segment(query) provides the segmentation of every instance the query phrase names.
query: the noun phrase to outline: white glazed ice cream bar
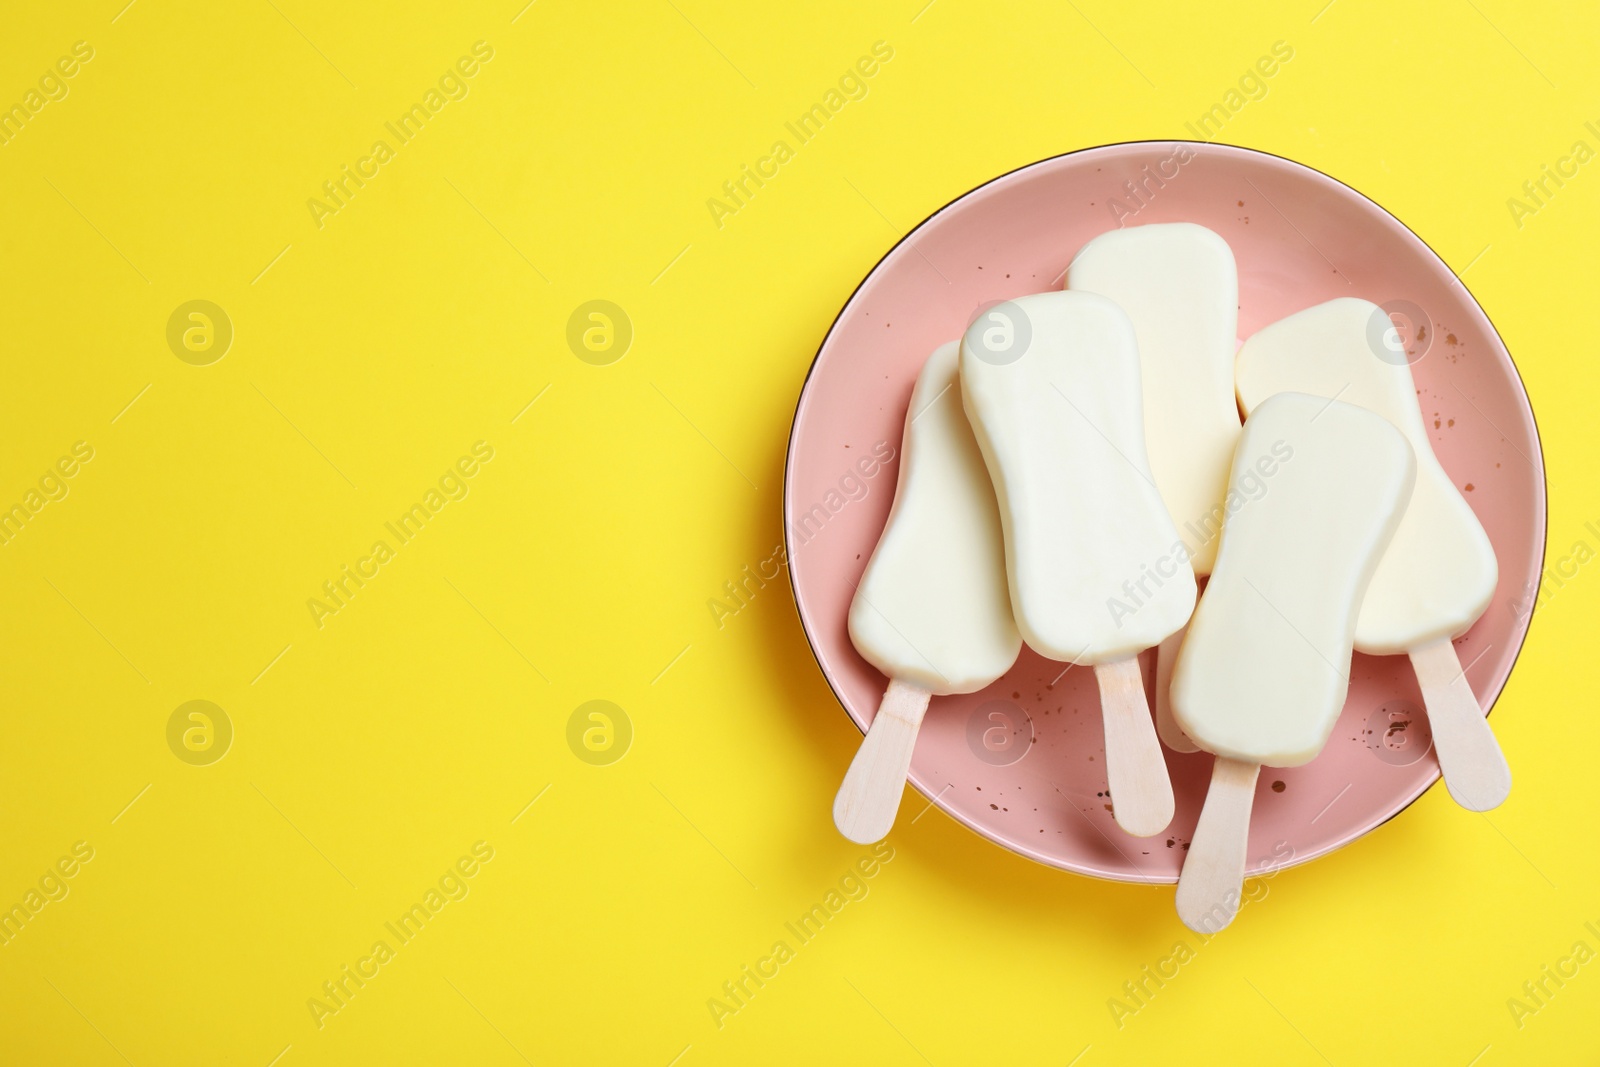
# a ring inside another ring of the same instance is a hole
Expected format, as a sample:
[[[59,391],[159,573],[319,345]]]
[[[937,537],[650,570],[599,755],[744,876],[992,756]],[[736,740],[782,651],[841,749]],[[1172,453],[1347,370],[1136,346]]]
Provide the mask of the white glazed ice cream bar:
[[[1352,652],[1409,655],[1417,673],[1448,789],[1463,806],[1484,811],[1506,798],[1511,775],[1450,644],[1483,614],[1497,581],[1496,557],[1481,526],[1432,453],[1407,363],[1371,341],[1390,327],[1383,310],[1351,297],[1309,308],[1260,330],[1236,351],[1238,284],[1233,253],[1220,236],[1200,226],[1177,222],[1116,230],[1089,241],[1070,264],[1065,290],[1020,297],[980,313],[960,342],[943,345],[927,359],[909,401],[896,500],[850,605],[849,634],[859,653],[888,678],[884,700],[835,800],[835,823],[853,841],[874,842],[891,830],[921,721],[932,697],[980,691],[1009,671],[1023,641],[1045,658],[1094,669],[1099,683],[1112,814],[1125,831],[1143,837],[1163,832],[1173,816],[1173,795],[1158,737],[1176,752],[1203,750],[1215,756],[1211,788],[1179,881],[1178,912],[1188,925],[1210,933],[1233,919],[1240,897],[1246,837],[1259,767],[1293,767],[1317,758],[1345,702]],[[1158,646],[1154,723],[1136,656]],[[1239,493],[1270,477],[1269,493]],[[1210,577],[1197,605],[1197,577]]]

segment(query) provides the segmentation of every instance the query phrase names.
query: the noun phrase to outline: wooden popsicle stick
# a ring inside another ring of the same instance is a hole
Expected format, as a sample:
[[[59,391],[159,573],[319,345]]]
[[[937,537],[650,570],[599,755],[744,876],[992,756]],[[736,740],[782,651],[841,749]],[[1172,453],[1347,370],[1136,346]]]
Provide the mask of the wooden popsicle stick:
[[[1159,738],[1168,748],[1181,753],[1192,753],[1200,750],[1178,725],[1172,713],[1169,694],[1172,671],[1183,639],[1188,629],[1186,625],[1162,641],[1157,649],[1157,661],[1155,691],[1156,726]]]
[[[1148,837],[1162,832],[1171,822],[1176,804],[1161,748],[1153,725],[1137,657],[1094,666],[1101,696],[1107,770],[1114,819],[1122,829],[1135,836]]]
[[[860,844],[872,844],[884,838],[892,827],[900,804],[918,732],[930,700],[930,690],[899,679],[892,679],[863,741],[846,774],[835,800],[833,811],[836,826],[846,838]]]
[[[1446,639],[1409,652],[1428,715],[1434,746],[1448,791],[1459,805],[1472,811],[1485,811],[1500,805],[1509,793],[1511,778],[1510,769],[1465,675],[1451,641]]]
[[[1260,765],[1218,756],[1215,761],[1212,777],[1202,812],[1180,874],[1176,894],[1176,910],[1186,926],[1199,933],[1212,934],[1229,925],[1240,907],[1251,811]]]

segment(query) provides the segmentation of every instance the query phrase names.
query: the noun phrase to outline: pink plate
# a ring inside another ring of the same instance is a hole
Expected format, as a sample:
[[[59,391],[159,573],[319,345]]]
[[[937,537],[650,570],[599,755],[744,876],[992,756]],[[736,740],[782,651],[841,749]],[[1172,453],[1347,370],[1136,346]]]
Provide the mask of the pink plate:
[[[887,682],[854,651],[845,629],[848,605],[892,502],[903,421],[916,372],[935,346],[958,337],[982,306],[1059,286],[1070,258],[1091,237],[1118,226],[1177,221],[1202,223],[1228,240],[1239,264],[1241,338],[1292,312],[1338,296],[1361,296],[1392,310],[1406,342],[1436,453],[1487,529],[1500,563],[1500,584],[1488,613],[1456,644],[1474,691],[1487,703],[1499,696],[1523,642],[1542,563],[1547,504],[1540,444],[1528,398],[1504,344],[1465,286],[1425,243],[1377,204],[1317,170],[1255,150],[1184,142],[1136,142],[1088,149],[1034,163],[970,191],[923,222],[880,261],[845,305],[819,350],[798,403],[786,465],[785,520],[790,574],[802,622],[820,667],[856,726],[866,728]],[[1110,817],[1097,689],[1092,672],[1047,661],[1026,649],[1009,674],[979,694],[934,699],[917,745],[910,782],[948,814],[994,842],[1042,863],[1102,878],[1148,883],[1175,882],[1204,798],[1212,757],[1166,752],[1178,804],[1167,833],[1147,840],[1125,835]],[[1440,775],[1408,659],[1356,655],[1347,705],[1322,755],[1303,768],[1262,770],[1249,842],[1249,867],[1262,872],[1314,859],[1370,831],[1415,801]]]

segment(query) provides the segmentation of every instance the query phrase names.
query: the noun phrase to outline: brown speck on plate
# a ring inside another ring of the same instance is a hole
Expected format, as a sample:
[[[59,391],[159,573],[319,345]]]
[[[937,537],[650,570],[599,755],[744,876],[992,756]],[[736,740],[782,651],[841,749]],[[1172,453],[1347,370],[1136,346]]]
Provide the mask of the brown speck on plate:
[[[1473,483],[1466,483],[1463,489],[1467,492],[1473,491],[1475,487]]]
[[[1285,790],[1286,786],[1285,782],[1281,780],[1276,780],[1271,783],[1271,790],[1277,793],[1281,793]]]

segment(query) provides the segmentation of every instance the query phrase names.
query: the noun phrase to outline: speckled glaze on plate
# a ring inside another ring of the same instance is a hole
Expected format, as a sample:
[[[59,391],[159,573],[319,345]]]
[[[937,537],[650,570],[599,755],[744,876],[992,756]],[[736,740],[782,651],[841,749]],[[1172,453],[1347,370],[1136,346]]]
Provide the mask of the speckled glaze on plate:
[[[1467,288],[1423,241],[1374,202],[1326,175],[1283,158],[1237,147],[1186,142],[1135,142],[1082,150],[1031,164],[970,191],[924,221],[878,263],[843,308],[817,354],[797,407],[788,454],[784,503],[790,576],[804,629],[823,674],[858,729],[869,724],[887,682],[856,653],[845,630],[848,604],[892,503],[903,420],[916,372],[936,345],[958,337],[982,306],[1059,286],[1070,259],[1088,239],[1118,226],[1190,220],[1213,229],[1231,244],[1239,266],[1241,338],[1286,315],[1337,296],[1357,295],[1389,308],[1411,324],[1405,334],[1423,411],[1439,459],[1474,508],[1497,552],[1501,578],[1489,611],[1456,645],[1473,689],[1485,703],[1498,698],[1527,634],[1529,591],[1537,589],[1545,537],[1546,495],[1540,443],[1526,392],[1503,343]],[[1204,798],[1212,757],[1166,751],[1178,807],[1168,833],[1145,840],[1126,835],[1111,820],[1098,698],[1093,672],[1048,661],[1026,649],[1010,673],[979,694],[933,699],[913,759],[910,782],[948,814],[994,842],[1039,862],[1092,876],[1142,883],[1174,883]],[[1410,805],[1440,776],[1407,658],[1355,656],[1347,704],[1322,754],[1303,768],[1262,770],[1248,847],[1250,869],[1264,872],[1307,861],[1354,840]]]

